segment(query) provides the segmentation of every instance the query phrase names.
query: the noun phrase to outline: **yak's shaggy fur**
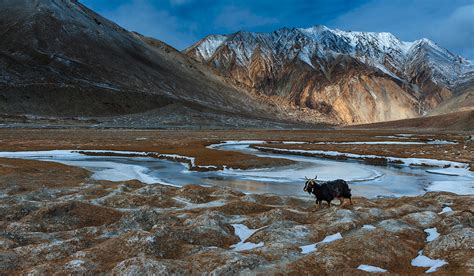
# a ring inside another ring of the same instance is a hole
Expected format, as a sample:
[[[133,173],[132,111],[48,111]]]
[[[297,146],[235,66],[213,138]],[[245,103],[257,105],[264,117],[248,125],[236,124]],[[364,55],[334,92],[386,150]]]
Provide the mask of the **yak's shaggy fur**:
[[[312,179],[307,179],[305,184],[304,191],[310,194],[314,194],[316,198],[316,202],[320,207],[323,200],[327,202],[329,207],[331,206],[331,202],[334,198],[338,198],[343,206],[344,203],[344,199],[347,198],[350,200],[350,204],[352,204],[351,196],[351,190],[348,185],[346,181],[339,179],[332,181],[324,182],[320,184],[316,182],[316,178]]]

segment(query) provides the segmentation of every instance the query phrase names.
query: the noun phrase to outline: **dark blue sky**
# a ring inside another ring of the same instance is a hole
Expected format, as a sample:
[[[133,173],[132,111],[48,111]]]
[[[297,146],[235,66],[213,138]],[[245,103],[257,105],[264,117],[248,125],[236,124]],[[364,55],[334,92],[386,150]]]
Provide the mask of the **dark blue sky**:
[[[128,29],[162,40],[179,49],[183,49],[209,34],[225,34],[240,30],[266,32],[283,27],[307,27],[319,24],[344,30],[363,31],[390,32],[403,40],[410,41],[425,37],[429,38],[448,49],[467,58],[474,59],[474,0],[331,0],[279,0],[222,0],[218,1],[206,0],[80,0],[88,7]]]

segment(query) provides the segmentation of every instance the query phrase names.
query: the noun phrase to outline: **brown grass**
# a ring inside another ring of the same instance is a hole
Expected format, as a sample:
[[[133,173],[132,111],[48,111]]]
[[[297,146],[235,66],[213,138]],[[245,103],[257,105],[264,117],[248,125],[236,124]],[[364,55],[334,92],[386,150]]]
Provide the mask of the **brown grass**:
[[[219,167],[224,166],[241,169],[287,165],[293,162],[285,159],[263,158],[237,152],[215,150],[206,147],[211,144],[227,140],[242,140],[291,141],[325,142],[332,141],[365,141],[398,140],[391,138],[381,138],[376,136],[391,136],[401,131],[371,130],[300,130],[284,131],[270,130],[198,131],[180,131],[164,130],[156,131],[111,129],[113,130],[85,129],[0,129],[0,151],[42,150],[63,149],[92,150],[115,150],[149,152],[156,152],[166,154],[177,154],[196,158],[196,164],[205,166],[212,165]],[[429,139],[445,139],[460,142],[456,145],[283,145],[271,145],[274,147],[331,150],[364,154],[376,154],[399,157],[415,157],[441,159],[463,162],[472,162],[473,151],[472,146],[464,150],[463,145],[464,133],[431,133],[410,131],[417,136],[399,141],[425,141]]]
[[[409,145],[389,145],[359,144],[355,145],[347,144],[274,144],[270,145],[263,145],[258,147],[285,149],[310,150],[335,151],[346,153],[353,153],[363,155],[372,155],[396,157],[407,158],[423,158],[448,160],[458,162],[472,162],[474,154],[474,147],[463,148],[464,144],[448,145],[431,145],[427,144]]]
[[[50,162],[42,162],[30,160],[10,159],[0,158],[0,190],[4,191],[8,189],[11,194],[22,194],[20,193],[35,191],[44,188],[50,188],[73,187],[81,185],[85,179],[87,179],[91,173],[84,169],[64,165]]]

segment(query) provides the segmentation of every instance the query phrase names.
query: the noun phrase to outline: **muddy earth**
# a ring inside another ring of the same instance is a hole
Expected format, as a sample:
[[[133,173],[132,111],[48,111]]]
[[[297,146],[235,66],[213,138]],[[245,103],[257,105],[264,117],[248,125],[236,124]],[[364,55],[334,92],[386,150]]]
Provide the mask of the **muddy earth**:
[[[148,273],[176,274],[181,275],[210,273],[221,274],[335,274],[362,275],[374,270],[400,274],[423,274],[427,272],[465,275],[474,273],[474,211],[472,195],[459,195],[443,192],[432,192],[416,197],[366,199],[362,197],[353,198],[354,205],[338,205],[317,207],[312,196],[289,196],[269,194],[247,194],[225,187],[208,187],[189,185],[180,188],[158,184],[145,184],[135,180],[114,182],[93,179],[90,171],[53,162],[0,158],[0,274],[29,274],[111,273],[137,275]],[[269,159],[236,152],[224,152],[206,148],[210,144],[234,139],[258,139],[286,141],[370,141],[393,139],[394,132],[311,132],[305,131],[277,132],[187,132],[56,130],[0,130],[0,148],[4,151],[61,149],[95,149],[153,151],[194,156],[198,165],[213,165],[228,164],[240,168],[287,164],[285,159]],[[459,142],[457,144],[407,145],[384,147],[392,155],[425,154],[431,157],[443,156],[448,160],[469,162],[472,148],[461,143],[463,134],[437,133],[435,138]],[[349,151],[362,153],[370,147],[366,144],[352,145],[341,144]],[[300,145],[306,147],[336,147],[328,145]],[[410,140],[429,139],[419,134]],[[384,150],[383,145],[372,145],[373,149]],[[285,148],[300,147],[286,143]]]
[[[91,180],[89,171],[56,163],[11,159],[0,159],[0,269],[3,274],[97,273],[102,272],[135,274],[152,273],[200,274],[206,272],[221,274],[236,273],[292,274],[309,273],[327,274],[338,273],[363,274],[368,272],[357,269],[360,265],[370,265],[395,273],[423,273],[432,267],[414,267],[411,262],[421,253],[432,260],[442,260],[447,263],[437,269],[437,273],[474,274],[474,237],[473,196],[459,196],[447,193],[428,193],[424,196],[392,199],[376,199],[354,198],[352,205],[316,208],[312,197],[293,197],[245,194],[231,189],[190,185],[182,188],[160,185],[146,185],[137,181],[117,182]],[[428,243],[426,229],[434,229],[440,235]],[[337,241],[319,243],[327,237],[338,233],[342,236]],[[314,249],[303,253],[301,246],[313,245]],[[242,236],[242,228],[252,235]]]

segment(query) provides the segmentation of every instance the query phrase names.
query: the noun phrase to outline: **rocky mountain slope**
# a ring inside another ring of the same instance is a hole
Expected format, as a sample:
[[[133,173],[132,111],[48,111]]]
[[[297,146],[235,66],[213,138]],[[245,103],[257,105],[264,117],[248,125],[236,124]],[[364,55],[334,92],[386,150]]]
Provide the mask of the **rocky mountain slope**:
[[[389,129],[398,130],[402,129],[409,130],[409,129],[416,130],[424,129],[425,130],[429,129],[433,130],[452,131],[463,131],[470,132],[474,131],[474,110],[467,111],[451,112],[446,114],[429,116],[423,116],[425,117],[407,119],[384,122],[347,126],[347,128],[372,129]]]
[[[257,100],[245,91],[234,87],[206,67],[162,42],[130,32],[95,13],[75,0],[48,0],[44,1],[22,0],[5,0],[0,3],[0,114],[15,115],[30,115],[52,117],[83,116],[92,117],[113,116],[133,113],[158,114],[167,118],[154,124],[159,127],[179,124],[188,121],[192,124],[212,124],[212,120],[217,121],[216,125],[245,125],[256,120],[287,120],[286,110],[276,110],[265,102]],[[195,122],[194,117],[205,117],[210,120]],[[147,120],[143,118],[143,123],[146,128]]]
[[[375,33],[334,30],[319,25],[309,28],[283,28],[270,33],[259,33],[239,32],[228,35],[210,35],[185,50],[186,54],[215,68],[221,74],[234,80],[236,84],[260,94],[275,98],[283,103],[316,110],[330,117],[348,124],[373,122],[417,117],[432,109],[450,97],[457,86],[471,81],[474,65],[469,61],[450,52],[427,39],[422,39],[412,42],[404,42],[389,33]]]
[[[464,111],[474,110],[474,77],[470,80],[459,85],[457,85],[453,92],[453,96],[447,100],[443,102],[435,108],[429,112],[429,115],[437,115],[446,114],[454,112],[459,111],[459,112]]]
[[[73,124],[94,121],[94,125],[109,127],[198,127],[205,126],[214,128],[245,127],[304,127],[308,124],[356,124],[416,117],[429,111],[434,112],[434,108],[448,99],[454,98],[436,112],[442,113],[453,109],[465,110],[471,106],[471,97],[463,92],[472,88],[474,71],[471,63],[425,39],[409,43],[400,41],[389,34],[334,31],[322,26],[305,29],[282,29],[269,34],[239,32],[234,34],[209,36],[182,53],[160,41],[128,31],[95,13],[75,0],[18,1],[4,0],[0,5],[0,124],[15,121],[42,121],[63,124],[65,118]]]

